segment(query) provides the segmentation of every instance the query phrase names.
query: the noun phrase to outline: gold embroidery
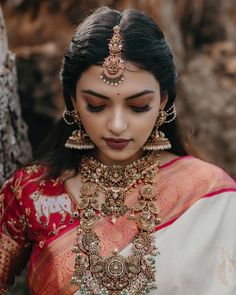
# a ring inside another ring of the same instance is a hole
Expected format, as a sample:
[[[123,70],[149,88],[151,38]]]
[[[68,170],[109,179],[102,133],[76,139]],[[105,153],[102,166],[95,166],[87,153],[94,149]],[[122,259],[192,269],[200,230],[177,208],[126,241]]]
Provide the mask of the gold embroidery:
[[[45,180],[41,180],[39,183],[40,188],[41,187],[45,187],[46,183]]]
[[[220,282],[224,285],[229,285],[226,275],[226,269],[225,271],[226,263],[225,261],[224,258],[218,267],[218,270],[217,271]]]
[[[38,245],[39,245],[40,248],[44,248],[43,247],[46,242],[44,239],[43,241],[39,241]]]
[[[25,250],[21,247],[10,237],[2,233],[0,233],[0,246],[1,244],[0,251],[0,280],[3,286],[7,286],[12,284],[14,280],[14,276],[19,273],[19,272],[24,266],[27,260],[28,256],[28,255],[25,254],[28,253],[28,250]]]
[[[61,181],[60,178],[56,178],[58,179],[53,180],[55,179],[52,180],[53,186],[54,187],[58,185],[58,183],[62,182]]]
[[[227,271],[230,267],[232,273],[232,269],[235,274],[235,279],[236,277],[236,261],[232,259],[232,257],[228,251],[224,248],[222,248],[221,251],[221,262],[218,266],[218,267],[217,271],[220,282],[224,285],[228,285],[230,284],[230,280],[228,276],[227,275]]]
[[[29,175],[31,175],[35,173],[38,173],[39,169],[40,166],[35,164],[34,164],[30,166],[28,166],[25,168],[24,169],[25,172]]]
[[[20,177],[16,179],[14,184],[13,185],[12,184],[10,188],[17,200],[21,199],[22,195],[22,190],[21,183],[22,177]]]
[[[16,218],[10,218],[4,223],[3,224],[3,230],[6,235],[10,235],[8,232],[10,231],[10,230],[14,232],[14,235],[11,235],[14,240],[20,240],[25,241],[25,239],[23,235],[21,234],[29,227],[27,218],[25,215],[21,215]],[[26,246],[27,248],[28,246],[29,242]]]
[[[48,235],[57,235],[61,229],[63,229],[67,227],[67,225],[63,225],[59,227],[57,227],[55,223],[52,224],[53,230],[48,233]]]
[[[27,223],[27,227],[30,228],[32,228],[32,226],[29,222],[29,217],[31,213],[31,208],[25,208],[25,218]]]
[[[10,226],[14,232],[18,233],[22,233],[21,232],[26,230],[28,228],[28,224],[26,216],[22,215],[20,215],[18,219],[19,220],[17,220],[13,218],[11,218],[8,220],[7,221],[8,226]]]
[[[53,179],[49,181],[51,182],[53,187],[57,186],[60,181],[60,178],[56,178],[58,179]],[[47,184],[45,179],[43,179],[39,182],[39,186],[41,187],[45,187],[46,185]]]

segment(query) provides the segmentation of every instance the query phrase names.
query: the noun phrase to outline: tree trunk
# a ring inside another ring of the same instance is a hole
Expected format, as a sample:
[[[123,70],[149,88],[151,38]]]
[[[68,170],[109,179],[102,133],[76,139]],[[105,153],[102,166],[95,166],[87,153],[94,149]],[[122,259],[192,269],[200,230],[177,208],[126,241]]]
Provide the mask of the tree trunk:
[[[4,21],[2,11],[0,6],[0,81],[0,156],[0,186],[5,179],[9,177],[18,166],[25,163],[31,159],[31,147],[27,135],[27,127],[23,120],[22,121],[20,103],[17,91],[17,80],[14,54],[9,51],[7,41]]]

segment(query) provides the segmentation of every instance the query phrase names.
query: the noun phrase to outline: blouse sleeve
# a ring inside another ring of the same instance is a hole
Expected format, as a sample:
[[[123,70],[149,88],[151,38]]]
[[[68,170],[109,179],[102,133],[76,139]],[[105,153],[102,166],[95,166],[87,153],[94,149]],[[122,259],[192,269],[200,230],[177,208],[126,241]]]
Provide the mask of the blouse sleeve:
[[[21,194],[22,190],[20,182],[20,178],[16,174],[14,178],[9,179],[3,186],[0,192],[0,295],[5,294],[8,287],[14,283],[14,277],[22,271],[26,264],[29,257],[30,249],[30,244],[27,240],[27,217],[22,208],[22,198]]]

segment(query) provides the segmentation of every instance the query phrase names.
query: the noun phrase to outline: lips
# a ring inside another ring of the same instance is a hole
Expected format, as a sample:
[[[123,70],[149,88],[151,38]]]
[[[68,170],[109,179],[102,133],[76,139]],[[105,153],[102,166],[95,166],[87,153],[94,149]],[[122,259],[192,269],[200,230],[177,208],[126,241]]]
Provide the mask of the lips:
[[[113,149],[122,149],[128,145],[131,140],[123,139],[107,138],[105,138],[105,140],[108,146]]]

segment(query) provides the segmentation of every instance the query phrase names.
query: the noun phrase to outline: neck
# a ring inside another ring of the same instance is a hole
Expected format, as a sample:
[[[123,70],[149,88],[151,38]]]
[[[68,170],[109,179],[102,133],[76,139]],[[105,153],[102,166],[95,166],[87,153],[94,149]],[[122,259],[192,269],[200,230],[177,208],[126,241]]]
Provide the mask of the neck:
[[[133,163],[147,154],[148,153],[141,150],[135,154],[130,157],[131,158],[125,159],[121,159],[115,160],[108,157],[101,152],[99,152],[95,151],[95,152],[93,155],[94,158],[101,163],[107,166],[119,165],[120,166],[125,167]]]

